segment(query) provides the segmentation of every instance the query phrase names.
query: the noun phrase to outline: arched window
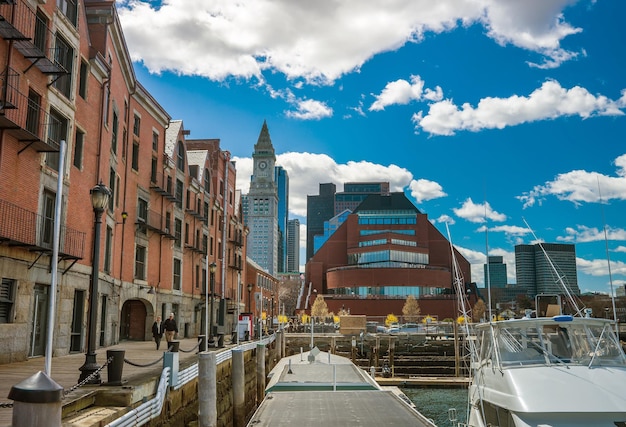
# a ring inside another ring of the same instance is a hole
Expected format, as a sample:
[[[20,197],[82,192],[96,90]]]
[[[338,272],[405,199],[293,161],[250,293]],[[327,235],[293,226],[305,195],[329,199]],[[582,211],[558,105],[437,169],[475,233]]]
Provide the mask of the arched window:
[[[204,171],[204,189],[206,193],[210,193],[210,174],[209,170],[205,168]]]
[[[177,159],[177,169],[184,171],[185,169],[185,154],[184,147],[183,143],[180,141],[178,142]]]

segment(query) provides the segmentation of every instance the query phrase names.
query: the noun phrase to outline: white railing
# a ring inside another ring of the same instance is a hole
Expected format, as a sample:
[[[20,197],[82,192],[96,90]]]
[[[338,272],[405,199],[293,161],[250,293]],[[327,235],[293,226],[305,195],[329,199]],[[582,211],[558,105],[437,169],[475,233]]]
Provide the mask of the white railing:
[[[163,404],[168,391],[168,385],[170,377],[170,367],[163,368],[156,395],[150,400],[143,403],[121,417],[106,425],[106,427],[138,427],[161,415]],[[198,364],[197,362],[186,369],[179,371],[176,384],[172,385],[172,389],[177,390],[189,382],[194,380],[198,375]],[[252,341],[235,347],[236,350],[248,351],[254,349],[259,344],[267,345],[275,341],[275,333],[258,341]],[[232,358],[232,349],[217,353],[216,358],[216,365],[223,363]]]

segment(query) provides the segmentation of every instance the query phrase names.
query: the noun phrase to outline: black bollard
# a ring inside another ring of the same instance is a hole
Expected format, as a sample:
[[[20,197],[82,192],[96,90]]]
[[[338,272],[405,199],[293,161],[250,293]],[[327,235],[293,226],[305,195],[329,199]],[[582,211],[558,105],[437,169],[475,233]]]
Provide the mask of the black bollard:
[[[206,336],[204,335],[198,335],[198,344],[199,342],[198,348],[198,352],[206,351],[205,350],[205,342]]]
[[[171,348],[170,352],[175,352],[175,353],[179,352],[179,348],[180,342],[178,341],[172,341],[169,343]]]
[[[110,361],[107,366],[107,381],[106,385],[113,386],[119,386],[123,384],[122,377],[124,362],[125,350],[121,349],[115,349],[113,350],[107,350],[107,360],[111,360]]]

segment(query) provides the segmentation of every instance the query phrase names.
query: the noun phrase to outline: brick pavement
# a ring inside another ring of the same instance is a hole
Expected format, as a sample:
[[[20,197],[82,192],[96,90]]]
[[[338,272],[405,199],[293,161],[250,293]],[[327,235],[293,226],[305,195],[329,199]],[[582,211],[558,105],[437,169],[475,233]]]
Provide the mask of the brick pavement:
[[[0,365],[0,403],[13,403],[7,397],[12,387],[35,374],[39,371],[43,371],[45,366],[45,357],[36,357],[26,361]],[[125,359],[141,365],[146,365],[161,358],[166,345],[166,341],[162,342],[160,351],[156,351],[154,341],[125,341],[116,345],[96,350],[98,364],[103,365],[106,360],[106,351],[110,349],[125,350]],[[80,374],[79,368],[85,361],[85,353],[78,353],[59,357],[52,357],[50,377],[66,390],[77,384]],[[129,381],[141,380],[141,378],[159,377],[162,369],[162,361],[150,367],[137,367],[124,362],[122,380]],[[180,339],[180,351],[179,357],[181,368],[190,365],[197,361],[197,350],[189,351],[195,348],[198,342],[196,338]],[[0,427],[10,427],[12,420],[12,408],[0,408]],[[72,392],[66,399],[76,398],[88,393],[101,386],[86,385]],[[107,383],[107,367],[100,372],[103,383]]]

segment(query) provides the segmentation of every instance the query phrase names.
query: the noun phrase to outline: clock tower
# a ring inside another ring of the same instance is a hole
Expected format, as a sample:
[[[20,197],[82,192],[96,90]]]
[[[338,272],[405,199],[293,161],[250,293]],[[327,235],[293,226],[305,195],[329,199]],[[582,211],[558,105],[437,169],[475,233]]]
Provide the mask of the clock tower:
[[[264,121],[258,140],[254,146],[253,161],[253,171],[249,193],[247,197],[247,225],[249,229],[247,248],[249,257],[270,274],[278,273],[278,243],[279,239],[278,226],[278,193],[274,171],[276,160],[275,152],[271,140],[266,122]]]

